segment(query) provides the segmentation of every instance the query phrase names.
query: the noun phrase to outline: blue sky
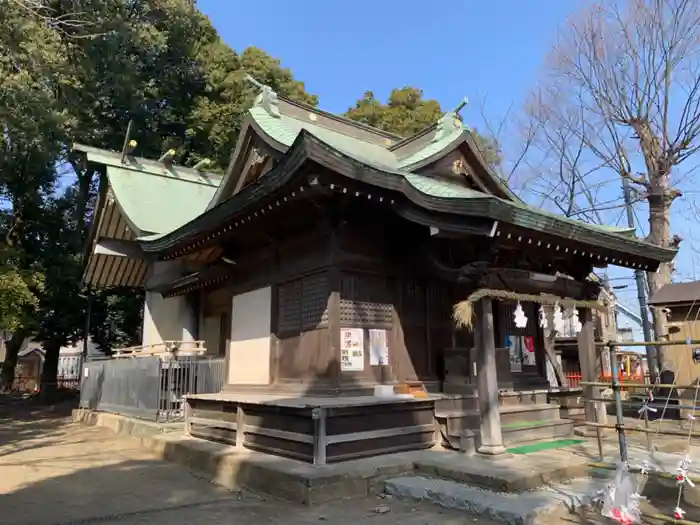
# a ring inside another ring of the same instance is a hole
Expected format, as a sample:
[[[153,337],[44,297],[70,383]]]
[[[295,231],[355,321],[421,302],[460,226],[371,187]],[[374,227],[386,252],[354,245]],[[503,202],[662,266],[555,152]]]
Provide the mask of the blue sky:
[[[446,108],[454,106],[466,95],[471,99],[488,97],[489,108],[497,115],[504,113],[512,102],[520,101],[536,79],[539,65],[557,26],[578,2],[573,0],[472,2],[463,0],[441,0],[437,10],[432,4],[415,1],[373,1],[333,2],[314,0],[295,2],[272,0],[259,4],[226,0],[198,0],[198,7],[208,15],[225,41],[237,51],[254,45],[276,57],[307,85],[309,91],[319,95],[321,108],[334,112],[343,112],[369,89],[383,99],[393,87],[408,85],[422,88],[427,98],[435,98]]]
[[[536,83],[545,57],[556,34],[557,27],[583,3],[578,0],[501,0],[486,2],[443,0],[438,3],[356,0],[352,2],[331,2],[316,0],[297,2],[270,0],[261,4],[223,0],[198,0],[198,6],[210,18],[224,40],[237,52],[254,45],[278,58],[293,71],[296,78],[305,82],[308,91],[318,95],[322,109],[344,113],[368,89],[384,100],[392,88],[408,85],[422,88],[426,97],[437,99],[446,110],[454,107],[466,95],[470,102],[463,114],[467,123],[480,128],[483,124],[480,101],[484,103],[487,119],[499,122],[510,108],[519,108]],[[616,284],[629,284],[628,288],[616,292],[634,310],[635,292],[630,272],[612,269],[610,273]],[[687,242],[678,260],[679,277],[689,279],[694,273],[694,253]],[[679,202],[674,218],[676,229],[688,240],[691,224],[681,218],[688,208],[687,202]],[[640,210],[637,215],[644,223],[646,215]]]

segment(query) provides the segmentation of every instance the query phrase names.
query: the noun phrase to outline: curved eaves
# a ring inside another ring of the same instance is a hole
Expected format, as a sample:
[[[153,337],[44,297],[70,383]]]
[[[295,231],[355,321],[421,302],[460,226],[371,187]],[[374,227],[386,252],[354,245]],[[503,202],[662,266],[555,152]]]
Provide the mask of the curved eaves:
[[[541,214],[536,211],[496,197],[488,195],[472,198],[448,198],[428,195],[418,190],[399,172],[388,172],[381,169],[363,164],[329,147],[310,134],[305,139],[309,144],[309,156],[312,160],[348,177],[390,190],[399,192],[415,204],[435,212],[489,217],[489,218],[567,239],[585,239],[591,244],[617,251],[622,251],[660,262],[669,262],[675,257],[676,251],[662,248],[638,241],[621,234],[595,231],[573,220]],[[339,164],[338,157],[342,157],[345,162]],[[362,176],[356,177],[359,172]]]
[[[470,131],[466,133],[465,141],[469,147],[470,152],[474,155],[475,160],[479,163],[481,167],[501,190],[514,202],[525,203],[519,196],[512,191],[487,163],[481,151],[475,142]]]
[[[116,192],[112,190],[112,197],[119,211],[122,215],[129,228],[130,228],[134,235],[137,238],[143,235],[147,235],[151,234],[158,233],[140,229],[133,221],[126,212],[123,206],[120,201]]]
[[[474,141],[471,133],[466,129],[448,144],[432,154],[414,163],[402,166],[401,169],[406,171],[415,172],[433,163],[438,161],[459,148],[460,146],[465,145],[469,150],[474,160],[477,164],[476,168],[481,169],[492,182],[499,194],[496,196],[512,201],[524,203],[502,180],[485,161],[483,155]]]
[[[443,158],[455,150],[462,144],[465,142],[465,132],[456,135],[455,139],[443,147],[431,154],[415,162],[408,164],[401,164],[399,169],[406,171],[415,172]]]
[[[283,154],[287,152],[290,148],[276,140],[265,132],[258,124],[252,116],[248,112],[244,119],[234,152],[227,168],[225,177],[206,209],[208,211],[221,204],[224,200],[226,195],[230,195],[237,186],[242,175],[243,169],[246,159],[242,153],[247,149],[246,146],[257,137],[273,150]]]
[[[103,215],[109,186],[108,181],[105,174],[101,172],[100,175],[99,188],[96,205],[88,234],[88,238],[83,250],[81,262],[84,268],[92,251]]]
[[[232,198],[167,235],[154,240],[141,242],[144,251],[153,253],[167,250],[210,229],[212,225],[221,225],[232,215],[263,199],[286,184],[306,161],[312,161],[346,177],[401,194],[415,205],[435,212],[484,217],[573,240],[583,239],[596,246],[637,255],[646,259],[662,262],[672,261],[676,252],[637,241],[623,235],[593,231],[575,221],[537,213],[532,210],[493,196],[484,194],[471,198],[451,198],[429,195],[415,188],[401,172],[390,171],[363,163],[328,146],[306,130],[302,130],[289,150],[276,167]]]
[[[264,198],[283,186],[288,180],[292,178],[298,169],[308,158],[308,153],[306,149],[306,137],[309,135],[305,132],[299,135],[285,156],[281,158],[277,166],[251,184],[242,189],[238,194],[210,209],[198,217],[169,233],[153,239],[141,239],[139,242],[144,252],[155,253],[168,250],[180,243],[194,237],[207,230],[212,224],[219,225],[224,223],[231,215]]]

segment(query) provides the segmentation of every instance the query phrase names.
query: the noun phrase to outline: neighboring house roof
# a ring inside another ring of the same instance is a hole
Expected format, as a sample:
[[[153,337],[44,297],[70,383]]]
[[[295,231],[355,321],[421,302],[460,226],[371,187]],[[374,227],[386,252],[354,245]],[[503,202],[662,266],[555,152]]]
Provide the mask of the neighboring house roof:
[[[30,343],[30,346],[20,350],[18,353],[18,358],[34,355],[38,356],[43,361],[45,357],[45,351],[40,347],[34,346]]]
[[[691,281],[693,282],[675,283],[671,283],[665,285],[655,293],[652,296],[648,302],[648,304],[656,306],[676,305],[686,303],[692,303],[697,302],[700,306],[700,281]]]

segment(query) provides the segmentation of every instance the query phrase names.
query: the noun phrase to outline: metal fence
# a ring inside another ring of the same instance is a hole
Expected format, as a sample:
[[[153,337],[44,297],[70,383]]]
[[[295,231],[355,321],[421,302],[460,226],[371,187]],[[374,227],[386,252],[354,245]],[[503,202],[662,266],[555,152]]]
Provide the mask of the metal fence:
[[[183,419],[183,399],[185,394],[214,393],[219,392],[223,386],[225,377],[225,360],[221,358],[194,357],[166,358],[158,356],[149,356],[120,359],[105,359],[86,362],[83,368],[80,401],[80,407],[160,422],[177,421]]]

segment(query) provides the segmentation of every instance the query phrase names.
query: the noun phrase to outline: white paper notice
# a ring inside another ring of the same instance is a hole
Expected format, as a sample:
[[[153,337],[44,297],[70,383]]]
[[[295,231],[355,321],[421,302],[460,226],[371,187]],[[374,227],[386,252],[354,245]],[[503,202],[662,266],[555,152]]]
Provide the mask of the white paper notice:
[[[341,356],[341,371],[364,371],[364,333],[363,329],[353,328],[345,328],[341,330],[341,346],[340,350]]]
[[[385,366],[389,364],[389,351],[387,343],[387,337],[386,330],[372,329],[369,332],[370,358],[370,366]]]

